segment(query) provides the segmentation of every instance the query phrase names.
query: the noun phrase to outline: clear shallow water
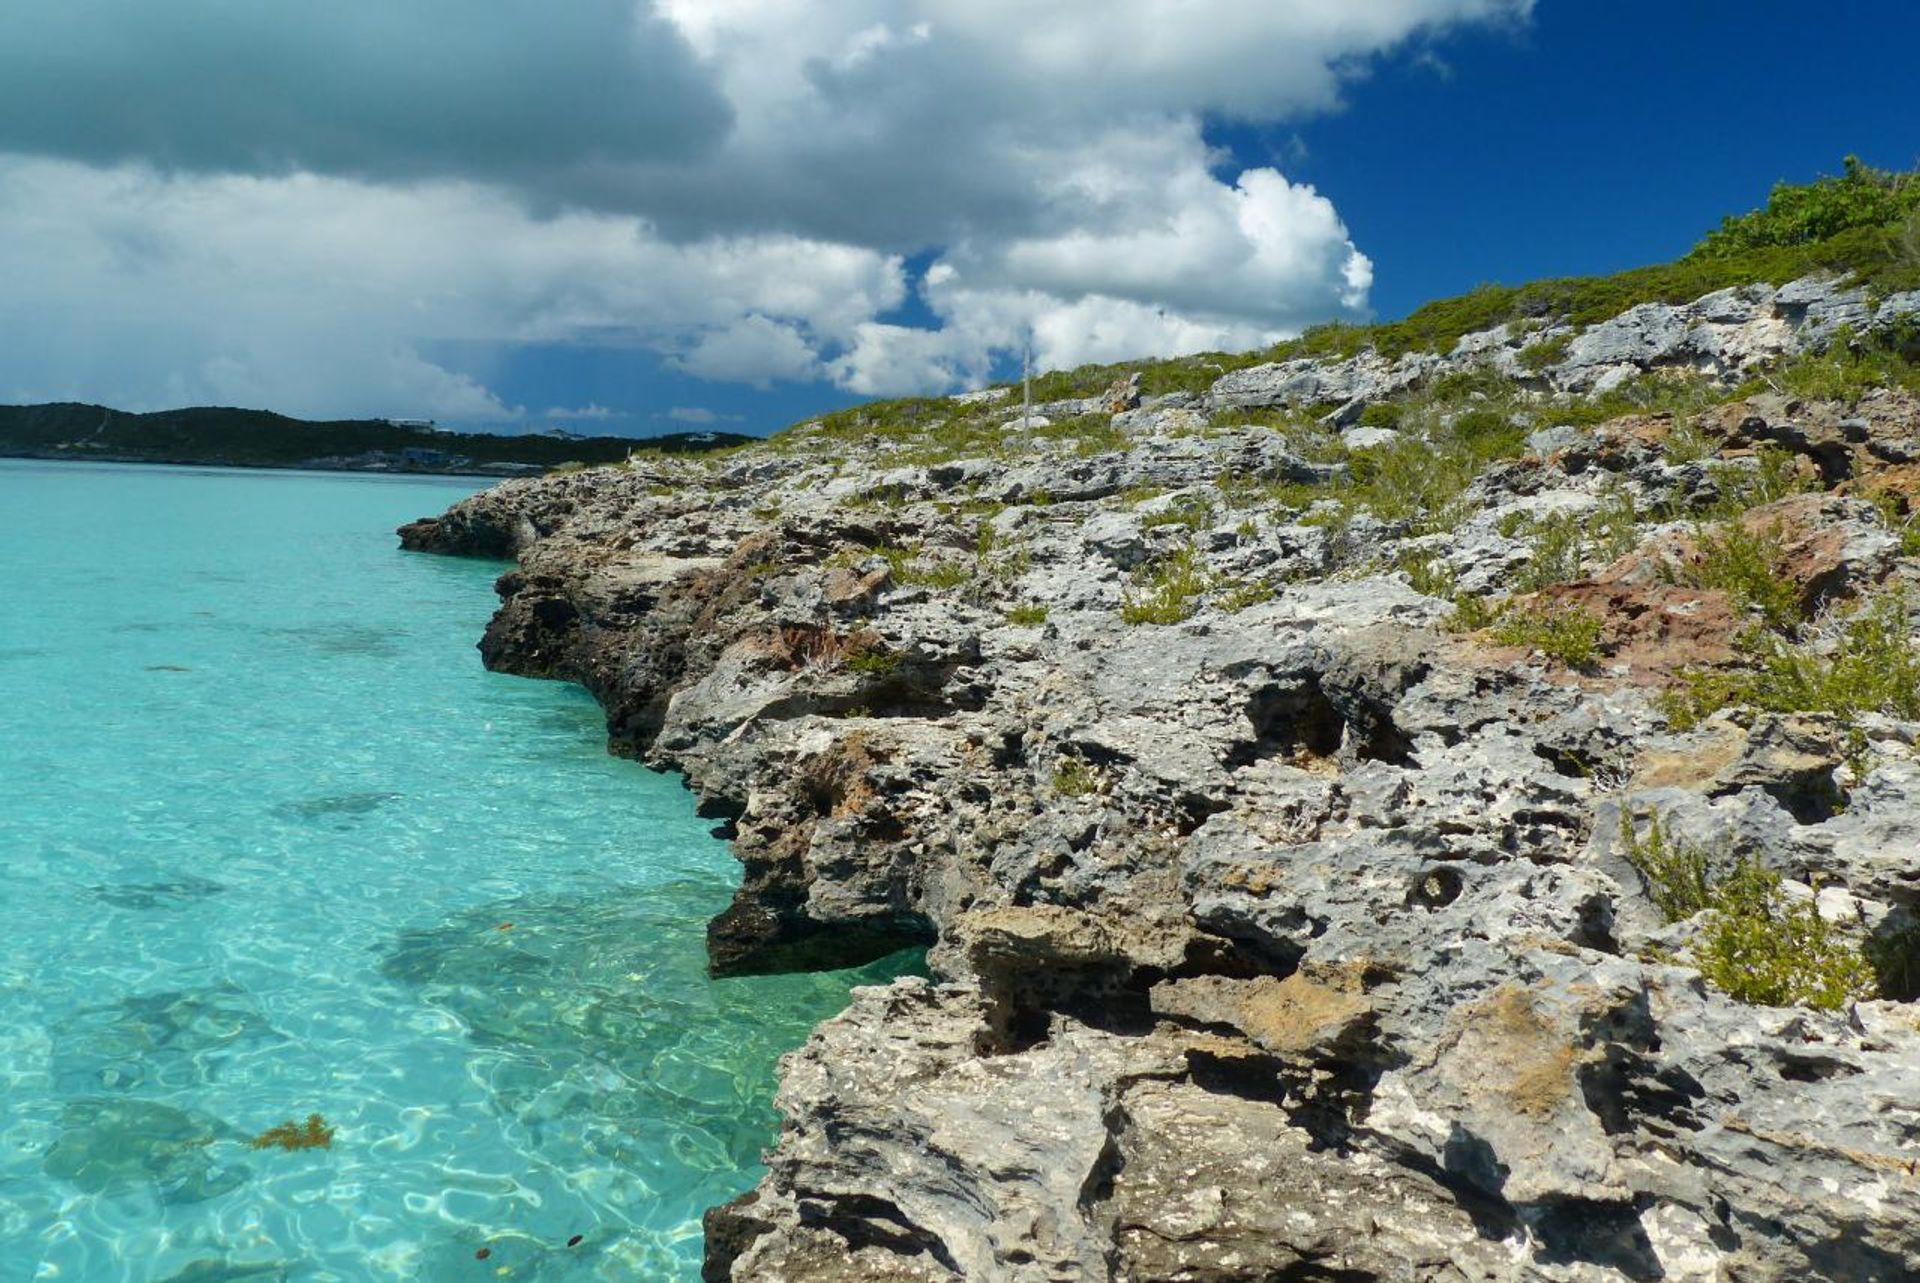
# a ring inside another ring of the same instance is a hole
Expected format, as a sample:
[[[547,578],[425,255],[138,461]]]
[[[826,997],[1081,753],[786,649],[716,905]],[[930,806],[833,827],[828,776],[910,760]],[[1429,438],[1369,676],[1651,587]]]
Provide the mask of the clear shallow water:
[[[605,756],[598,709],[577,689],[485,673],[474,652],[498,566],[397,552],[392,527],[448,504],[472,485],[440,480],[0,463],[0,1237],[0,1282],[697,1279],[700,1210],[752,1185],[777,1123],[769,1103],[776,1057],[887,970],[713,982],[704,975],[703,923],[726,902],[738,870],[677,781]],[[337,1129],[331,1149],[250,1150],[247,1137],[316,1111]]]

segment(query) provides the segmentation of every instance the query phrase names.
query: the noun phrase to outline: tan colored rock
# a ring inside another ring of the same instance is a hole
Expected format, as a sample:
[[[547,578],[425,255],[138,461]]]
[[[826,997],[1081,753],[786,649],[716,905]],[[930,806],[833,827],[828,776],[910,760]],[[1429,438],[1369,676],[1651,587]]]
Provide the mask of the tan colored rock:
[[[1289,1057],[1326,1057],[1352,1050],[1354,1043],[1363,1041],[1375,1017],[1374,1005],[1360,993],[1356,976],[1350,984],[1335,976],[1333,983],[1324,983],[1296,974],[1280,981],[1260,980],[1241,998],[1240,1024],[1256,1044],[1277,1055]]]

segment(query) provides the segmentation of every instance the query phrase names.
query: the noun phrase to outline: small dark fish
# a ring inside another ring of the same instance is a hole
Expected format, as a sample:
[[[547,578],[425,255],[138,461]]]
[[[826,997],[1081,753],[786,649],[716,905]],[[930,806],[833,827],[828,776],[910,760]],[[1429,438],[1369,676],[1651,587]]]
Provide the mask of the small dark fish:
[[[102,902],[121,908],[136,909],[177,908],[226,890],[223,884],[192,876],[184,876],[175,880],[144,883],[99,885],[89,888],[93,895]]]
[[[578,1246],[583,1240],[584,1235],[576,1234],[568,1239],[567,1244],[569,1248]]]
[[[487,1260],[491,1255],[491,1249],[486,1247],[482,1247],[475,1252],[475,1259],[480,1260]]]
[[[189,667],[175,664],[154,664],[145,666],[145,671],[152,672],[168,672],[183,673],[192,671]]]
[[[282,804],[273,808],[276,815],[290,819],[307,820],[344,819],[368,815],[380,807],[403,797],[398,792],[368,792],[321,796]]]

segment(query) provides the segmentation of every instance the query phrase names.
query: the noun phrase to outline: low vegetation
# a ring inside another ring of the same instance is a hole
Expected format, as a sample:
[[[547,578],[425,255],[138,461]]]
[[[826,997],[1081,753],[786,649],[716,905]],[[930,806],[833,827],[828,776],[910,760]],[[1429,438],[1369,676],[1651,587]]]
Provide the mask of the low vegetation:
[[[1800,459],[1789,451],[1775,447],[1761,447],[1749,460],[1712,462],[1707,469],[1717,495],[1710,516],[1723,521],[1732,520],[1755,508],[1816,488],[1815,483],[1804,475]]]
[[[1745,394],[1769,389],[1805,399],[1857,403],[1865,394],[1878,388],[1901,387],[1920,391],[1920,368],[1910,356],[1920,342],[1909,320],[1863,338],[1843,327],[1824,348],[1788,359],[1740,389]]]
[[[963,562],[931,558],[925,555],[923,549],[882,546],[873,551],[887,562],[892,581],[901,586],[923,586],[943,590],[955,588],[968,583],[973,577],[973,568]]]
[[[1753,613],[1763,627],[1775,634],[1788,635],[1805,621],[1800,589],[1787,571],[1783,535],[1778,523],[1755,529],[1736,519],[1695,529],[1696,556],[1677,571],[1676,579],[1692,587],[1725,591],[1737,608]]]
[[[1626,857],[1641,875],[1657,908],[1669,923],[1705,916],[1688,946],[1693,962],[1706,981],[1736,1000],[1757,1005],[1805,1005],[1832,1011],[1849,1001],[1876,996],[1879,986],[1875,968],[1861,948],[1830,925],[1810,900],[1788,896],[1781,877],[1747,856],[1731,861],[1720,874],[1708,851],[1670,834],[1656,812],[1642,830],[1627,813],[1622,815],[1621,838]]]
[[[1176,526],[1195,533],[1213,523],[1215,513],[1213,504],[1204,498],[1197,496],[1183,496],[1170,504],[1143,516],[1140,523],[1143,531]]]
[[[1851,719],[1866,713],[1884,713],[1907,719],[1920,719],[1920,650],[1910,625],[1905,595],[1895,590],[1873,598],[1850,615],[1807,627],[1798,639],[1758,633],[1746,639],[1759,655],[1749,666],[1735,671],[1697,670],[1684,674],[1679,685],[1662,696],[1660,706],[1677,729],[1687,729],[1721,709],[1737,706],[1775,712],[1824,712]]]
[[[1186,545],[1143,567],[1134,574],[1131,586],[1122,592],[1121,618],[1129,624],[1171,625],[1182,622],[1193,615],[1213,582],[1192,545]]]
[[[1086,762],[1078,758],[1062,757],[1057,763],[1053,781],[1054,790],[1062,796],[1076,798],[1094,794],[1099,790],[1101,782],[1100,774]]]
[[[1588,667],[1597,656],[1605,624],[1599,615],[1584,608],[1567,603],[1536,602],[1501,610],[1491,627],[1491,637],[1502,644],[1528,647],[1575,669]]]

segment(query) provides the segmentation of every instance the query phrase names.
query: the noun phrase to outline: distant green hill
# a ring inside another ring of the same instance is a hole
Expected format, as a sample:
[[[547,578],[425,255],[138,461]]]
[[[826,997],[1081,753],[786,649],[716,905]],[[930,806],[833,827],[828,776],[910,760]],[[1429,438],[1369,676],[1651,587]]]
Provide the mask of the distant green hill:
[[[740,444],[752,438],[723,433],[679,433],[641,440],[614,437],[562,438],[537,435],[508,436],[443,431],[376,420],[304,421],[265,411],[228,408],[197,408],[134,414],[88,404],[56,403],[30,406],[0,406],[0,455],[243,466],[294,467],[329,461],[322,466],[387,467],[425,471],[484,469],[489,465],[520,464],[547,468],[568,462],[603,463],[620,461],[631,452],[696,452]]]

